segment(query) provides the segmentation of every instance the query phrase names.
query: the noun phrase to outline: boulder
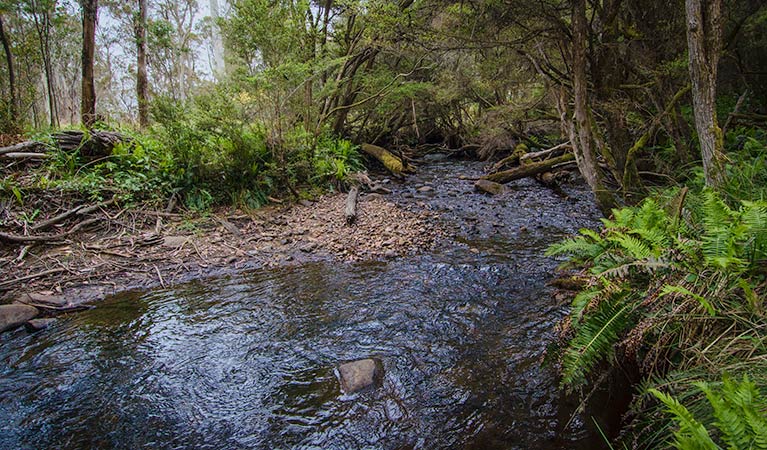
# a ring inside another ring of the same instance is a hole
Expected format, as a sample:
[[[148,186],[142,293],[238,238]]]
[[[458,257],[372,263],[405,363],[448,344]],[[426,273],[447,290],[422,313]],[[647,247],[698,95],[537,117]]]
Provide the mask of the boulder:
[[[47,328],[56,321],[56,319],[50,318],[42,318],[38,319],[34,319],[30,320],[24,324],[27,331],[30,332],[35,332],[43,330]]]
[[[342,392],[346,394],[355,393],[371,386],[380,384],[383,378],[383,366],[380,360],[370,358],[361,360],[345,363],[338,367],[338,375]]]
[[[502,184],[494,182],[488,180],[480,179],[475,183],[475,187],[477,190],[485,192],[494,195],[498,195],[503,193],[505,188]]]
[[[17,304],[11,304],[9,305],[0,305],[0,332],[2,332],[13,329],[22,325],[26,322],[38,315],[38,309],[29,305]]]

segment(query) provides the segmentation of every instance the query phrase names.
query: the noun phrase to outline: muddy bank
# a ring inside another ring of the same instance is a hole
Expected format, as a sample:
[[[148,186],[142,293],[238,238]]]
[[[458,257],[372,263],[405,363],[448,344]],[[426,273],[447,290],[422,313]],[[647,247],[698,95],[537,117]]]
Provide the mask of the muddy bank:
[[[381,259],[416,253],[432,248],[436,240],[444,234],[433,213],[404,209],[381,195],[364,193],[360,196],[357,221],[349,227],[345,222],[344,213],[345,194],[338,193],[290,205],[274,205],[250,212],[222,208],[202,217],[153,211],[130,210],[122,211],[116,205],[102,212],[103,216],[90,230],[77,233],[58,242],[41,245],[3,245],[0,251],[0,267],[6,274],[0,284],[5,304],[31,292],[67,297],[75,304],[91,301],[113,293],[135,288],[164,287],[192,279],[251,269],[323,260],[354,261]]]

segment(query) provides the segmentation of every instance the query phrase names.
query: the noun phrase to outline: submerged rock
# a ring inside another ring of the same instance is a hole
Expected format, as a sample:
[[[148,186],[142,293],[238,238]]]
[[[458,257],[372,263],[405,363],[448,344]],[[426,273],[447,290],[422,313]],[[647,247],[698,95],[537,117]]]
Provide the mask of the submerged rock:
[[[50,318],[43,318],[39,319],[33,319],[28,321],[24,324],[27,331],[30,332],[35,332],[43,330],[47,328],[56,321],[56,319]]]
[[[38,309],[29,305],[17,304],[12,304],[10,305],[0,305],[0,332],[2,332],[16,328],[38,315]]]
[[[498,195],[504,192],[505,187],[501,184],[487,180],[481,179],[475,182],[475,186],[477,190],[485,192],[494,195]]]
[[[378,384],[383,380],[383,365],[380,360],[369,358],[343,364],[338,367],[338,374],[342,392],[346,394],[354,393]]]

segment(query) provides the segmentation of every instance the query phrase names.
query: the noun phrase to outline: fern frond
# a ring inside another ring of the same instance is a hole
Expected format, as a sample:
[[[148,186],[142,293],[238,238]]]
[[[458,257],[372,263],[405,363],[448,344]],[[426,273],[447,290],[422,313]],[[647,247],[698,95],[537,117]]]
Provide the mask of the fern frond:
[[[598,362],[610,357],[614,354],[613,346],[623,332],[627,329],[631,322],[630,313],[633,306],[633,302],[623,302],[624,298],[620,298],[602,301],[596,311],[588,315],[577,329],[575,337],[571,340],[563,356],[562,375],[562,384],[566,386],[575,386],[581,384],[585,381],[586,374],[594,368]]]
[[[680,428],[674,434],[676,440],[673,445],[679,449],[688,449],[715,450],[719,448],[714,442],[705,426],[696,420],[686,407],[673,397],[667,394],[662,393],[656,389],[650,389],[649,392],[662,402],[664,403],[670,413],[672,413]]]
[[[700,295],[692,292],[689,290],[681,286],[671,285],[664,285],[659,295],[659,298],[671,294],[679,294],[691,297],[700,303],[706,310],[710,316],[716,316],[716,311],[709,301]]]

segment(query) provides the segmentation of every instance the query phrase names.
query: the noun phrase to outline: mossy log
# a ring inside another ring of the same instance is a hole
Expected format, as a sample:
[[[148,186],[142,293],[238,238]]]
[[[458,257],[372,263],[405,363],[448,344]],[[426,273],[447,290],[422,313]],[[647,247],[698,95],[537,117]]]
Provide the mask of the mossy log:
[[[406,167],[405,163],[398,157],[382,147],[370,144],[362,144],[361,147],[362,151],[375,158],[385,166],[387,170],[396,175],[400,176]]]
[[[506,183],[523,178],[537,175],[537,174],[549,171],[555,166],[567,162],[573,161],[575,157],[572,153],[568,153],[559,157],[550,159],[540,162],[531,163],[512,169],[484,176],[481,179],[492,181],[498,183]]]

